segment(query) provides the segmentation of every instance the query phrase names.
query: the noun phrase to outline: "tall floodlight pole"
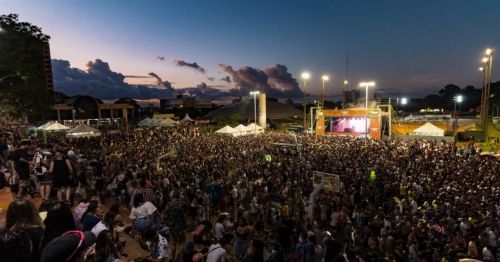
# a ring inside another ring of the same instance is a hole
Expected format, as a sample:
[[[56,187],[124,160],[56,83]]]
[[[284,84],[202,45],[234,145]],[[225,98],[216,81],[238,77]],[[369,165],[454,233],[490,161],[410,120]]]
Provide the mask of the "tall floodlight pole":
[[[485,137],[487,137],[487,130],[489,102],[490,96],[491,81],[493,53],[492,49],[487,49],[485,53],[489,56],[488,59],[488,65],[487,70],[488,68],[486,83],[487,89],[486,87],[485,102],[484,108],[485,110],[485,116],[483,129],[485,133]]]
[[[322,98],[321,107],[324,108],[324,104],[325,100],[324,102],[325,98],[324,100],[325,88],[325,81],[328,81],[329,79],[330,78],[326,75],[325,74],[322,78],[323,82],[322,80],[323,87],[322,85]]]
[[[461,102],[463,101],[463,97],[460,95],[459,94],[456,98],[456,102],[460,103],[459,104],[459,108],[458,115],[456,113],[455,129],[455,131],[458,127],[458,123],[461,110]]]
[[[401,100],[403,115],[403,122],[405,119],[405,112],[404,108],[407,103],[407,99],[406,98],[402,98]]]
[[[371,87],[375,86],[375,83],[373,82],[364,82],[360,83],[361,88],[362,87],[365,87],[365,91],[366,95],[365,100],[365,133],[367,139],[368,137],[368,88]]]
[[[306,104],[307,106],[306,99],[306,83],[310,76],[309,73],[305,72],[303,74],[302,72],[302,77],[304,80],[304,94],[303,111],[303,125],[305,130],[307,131],[306,114]]]
[[[257,116],[256,111],[257,113],[256,106],[256,95],[260,94],[260,92],[258,91],[253,91],[249,93],[251,94],[249,95],[253,95],[254,99],[254,134],[257,134],[257,128],[256,130],[257,125],[256,114]]]

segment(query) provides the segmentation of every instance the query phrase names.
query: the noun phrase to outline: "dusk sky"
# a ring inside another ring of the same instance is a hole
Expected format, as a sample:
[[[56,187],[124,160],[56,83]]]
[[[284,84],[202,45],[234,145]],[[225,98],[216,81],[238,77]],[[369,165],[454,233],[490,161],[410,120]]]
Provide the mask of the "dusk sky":
[[[436,93],[447,84],[455,84],[463,88],[468,85],[481,87],[482,75],[478,70],[487,47],[500,51],[500,1],[495,0],[385,1],[308,1],[280,0],[268,1],[190,0],[126,1],[96,0],[78,1],[0,0],[1,14],[17,13],[20,20],[35,24],[51,37],[52,58],[70,61],[71,67],[87,70],[86,63],[99,59],[109,64],[110,70],[128,76],[147,76],[152,72],[176,89],[205,86],[221,90],[221,95],[241,84],[247,85],[238,94],[245,94],[258,83],[253,74],[270,78],[267,92],[276,89],[280,97],[293,96],[299,98],[303,87],[302,72],[307,71],[312,75],[307,84],[307,92],[313,95],[321,94],[321,76],[325,74],[331,76],[324,89],[327,96],[341,94],[342,82],[346,77],[346,54],[349,55],[349,89],[358,87],[360,81],[376,81],[376,87],[371,92],[382,92],[387,97],[415,97]],[[129,84],[157,85],[157,78],[125,78]],[[500,61],[495,53],[493,64],[492,82],[500,81]],[[278,72],[279,76],[273,77],[271,72]]]

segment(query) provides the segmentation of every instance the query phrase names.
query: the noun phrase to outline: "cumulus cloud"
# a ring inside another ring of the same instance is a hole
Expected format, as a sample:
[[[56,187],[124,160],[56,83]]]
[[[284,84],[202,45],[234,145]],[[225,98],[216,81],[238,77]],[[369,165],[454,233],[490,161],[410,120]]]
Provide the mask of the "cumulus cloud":
[[[115,72],[111,70],[109,64],[99,59],[86,63],[87,71],[76,68],[72,68],[68,60],[63,60],[53,59],[52,64],[55,90],[63,93],[69,96],[82,95],[89,95],[97,97],[104,100],[110,100],[125,97],[129,97],[137,99],[168,98],[174,97],[175,91],[167,81],[159,81],[162,83],[161,88],[152,88],[142,85],[134,86],[124,82],[125,76],[120,73]]]
[[[213,82],[215,79],[214,77],[207,77],[208,80]]]
[[[191,68],[200,73],[205,74],[206,74],[206,70],[197,64],[196,62],[192,63],[186,62],[181,60],[175,59],[174,61],[174,65],[180,67],[187,67]]]
[[[165,61],[165,57],[161,56],[158,56],[154,59],[160,61]]]
[[[237,96],[247,95],[250,91],[257,90],[271,94],[275,94],[288,97],[298,97],[302,95],[302,91],[300,89],[297,81],[288,71],[286,66],[278,64],[273,65],[267,68],[261,69],[244,66],[235,71],[231,66],[224,64],[218,64],[218,67],[231,76],[232,80],[235,84],[235,88],[230,90],[230,94]]]
[[[216,100],[222,100],[233,97],[227,92],[221,90],[210,87],[202,87],[203,83],[199,85],[195,88],[189,88],[177,89],[176,92],[184,96],[196,97],[197,99]]]
[[[206,83],[203,82],[199,84],[198,83],[197,88],[207,88],[207,87]]]
[[[143,76],[131,75],[127,75],[124,77],[129,78],[153,78],[150,76]]]
[[[222,77],[220,80],[224,81],[228,83],[231,83],[231,78],[228,76],[224,76],[226,77]]]

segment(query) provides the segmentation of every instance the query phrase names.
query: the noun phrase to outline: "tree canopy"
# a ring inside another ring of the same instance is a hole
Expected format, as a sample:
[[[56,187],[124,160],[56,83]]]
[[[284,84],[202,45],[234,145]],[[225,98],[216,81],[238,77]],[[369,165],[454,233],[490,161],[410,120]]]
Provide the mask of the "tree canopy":
[[[43,48],[47,46],[50,36],[43,34],[40,28],[27,22],[20,22],[18,14],[0,15],[0,48],[1,52],[0,59],[0,103],[11,116],[18,117],[27,116],[31,120],[42,120],[45,115],[50,112],[54,99],[53,93],[46,91]]]

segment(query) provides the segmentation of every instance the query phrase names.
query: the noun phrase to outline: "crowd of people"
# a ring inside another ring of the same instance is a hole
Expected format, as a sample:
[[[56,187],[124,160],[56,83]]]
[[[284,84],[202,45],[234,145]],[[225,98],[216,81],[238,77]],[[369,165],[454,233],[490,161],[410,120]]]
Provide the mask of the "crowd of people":
[[[498,247],[500,201],[499,160],[481,157],[479,147],[472,142],[461,148],[450,142],[431,140],[373,140],[334,136],[317,137],[279,132],[236,137],[199,134],[191,127],[157,128],[138,128],[127,133],[104,134],[98,137],[43,143],[35,139],[28,140],[6,139],[10,150],[1,156],[14,199],[7,211],[7,221],[0,238],[0,258],[25,261],[131,261],[124,252],[122,234],[128,234],[151,254],[135,261],[298,261],[303,262],[330,261],[458,261],[461,257],[496,262]],[[310,199],[313,189],[313,171],[338,175],[340,183],[336,192],[324,189]],[[28,199],[27,193],[44,200],[39,211]],[[121,209],[129,209],[132,222],[128,225],[119,214]],[[115,202],[110,212],[103,213],[100,205]],[[51,198],[52,189],[58,190],[56,196]]]

